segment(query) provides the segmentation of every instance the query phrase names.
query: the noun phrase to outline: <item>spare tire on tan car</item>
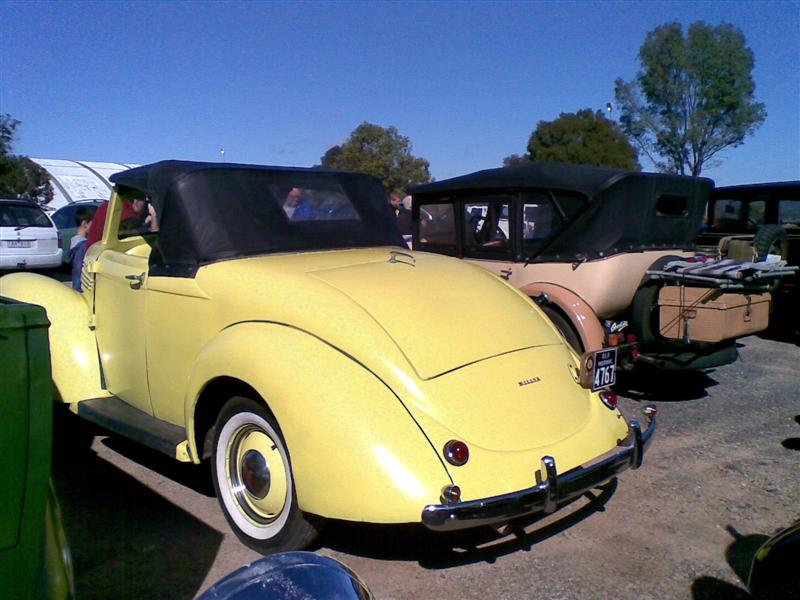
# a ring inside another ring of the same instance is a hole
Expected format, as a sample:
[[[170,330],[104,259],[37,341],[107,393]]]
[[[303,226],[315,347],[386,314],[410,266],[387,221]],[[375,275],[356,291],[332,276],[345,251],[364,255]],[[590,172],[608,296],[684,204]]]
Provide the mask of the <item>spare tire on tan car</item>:
[[[767,224],[760,227],[757,231],[753,240],[753,247],[756,261],[762,261],[766,260],[768,254],[779,255],[782,259],[786,258],[788,246],[788,236],[785,228],[781,225]]]
[[[654,281],[649,281],[645,274],[631,304],[631,317],[633,328],[640,342],[647,343],[657,341],[659,337],[658,308],[658,298],[661,284]],[[669,255],[660,258],[653,262],[647,270],[660,270],[670,262],[684,259],[676,255]]]

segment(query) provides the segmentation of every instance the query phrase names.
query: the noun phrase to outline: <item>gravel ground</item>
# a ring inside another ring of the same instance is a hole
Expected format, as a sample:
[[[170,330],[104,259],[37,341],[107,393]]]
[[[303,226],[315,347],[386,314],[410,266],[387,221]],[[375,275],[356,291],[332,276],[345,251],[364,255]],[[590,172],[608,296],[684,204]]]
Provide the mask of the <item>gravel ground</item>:
[[[622,473],[618,484],[541,520],[528,519],[501,535],[488,528],[451,537],[434,536],[416,527],[381,527],[339,522],[329,523],[315,550],[345,562],[366,580],[376,597],[384,600],[456,598],[466,599],[583,598],[748,598],[742,583],[751,556],[766,536],[800,518],[800,355],[798,345],[750,337],[742,341],[740,361],[708,374],[635,377],[620,385],[622,410],[633,419],[644,402],[654,402],[659,408],[658,432],[641,470]],[[96,437],[91,452],[68,457],[64,443],[57,445],[54,473],[75,564],[78,599],[192,598],[225,574],[260,557],[240,544],[230,531],[217,505],[206,468],[176,463],[118,438]]]

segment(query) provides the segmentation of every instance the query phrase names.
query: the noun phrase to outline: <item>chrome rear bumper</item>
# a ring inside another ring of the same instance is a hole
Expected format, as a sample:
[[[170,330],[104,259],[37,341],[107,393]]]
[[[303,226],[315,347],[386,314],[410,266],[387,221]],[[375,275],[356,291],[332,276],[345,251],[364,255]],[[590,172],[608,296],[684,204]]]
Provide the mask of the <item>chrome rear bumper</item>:
[[[587,464],[575,468],[562,474],[558,474],[554,458],[548,455],[541,458],[541,475],[547,477],[544,481],[537,475],[538,484],[530,488],[498,496],[449,504],[426,505],[422,512],[422,523],[430,529],[437,531],[451,531],[507,521],[517,517],[537,512],[553,513],[559,504],[581,495],[587,491],[605,483],[628,468],[637,469],[642,463],[644,453],[650,442],[656,425],[655,416],[649,416],[647,428],[644,432],[637,421],[629,421],[629,434],[617,447]]]

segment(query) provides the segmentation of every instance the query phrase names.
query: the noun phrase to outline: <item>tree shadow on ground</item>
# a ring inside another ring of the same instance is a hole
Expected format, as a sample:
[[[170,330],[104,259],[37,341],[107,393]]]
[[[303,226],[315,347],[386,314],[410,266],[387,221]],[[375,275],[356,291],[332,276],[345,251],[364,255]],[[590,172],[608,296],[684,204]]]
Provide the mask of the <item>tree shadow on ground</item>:
[[[532,515],[516,519],[500,530],[490,527],[482,527],[449,533],[432,532],[419,525],[376,525],[338,521],[329,521],[318,543],[319,547],[326,547],[336,551],[380,560],[417,561],[425,569],[442,569],[480,562],[493,563],[497,558],[519,551],[530,551],[533,546],[569,528],[597,512],[601,512],[616,490],[618,480],[614,479],[600,488],[566,504],[554,515]]]
[[[628,372],[620,372],[614,390],[620,395],[637,401],[648,402],[652,401],[667,402],[678,402],[696,400],[709,396],[708,388],[718,385],[717,381],[704,372],[692,371],[665,371],[648,367],[644,365]]]
[[[83,600],[115,598],[121,600],[147,598],[190,598],[197,594],[217,555],[223,535],[187,513],[87,448],[80,452],[73,447],[62,453],[58,445],[54,449],[53,478],[61,506],[65,528],[73,559],[77,597]]]

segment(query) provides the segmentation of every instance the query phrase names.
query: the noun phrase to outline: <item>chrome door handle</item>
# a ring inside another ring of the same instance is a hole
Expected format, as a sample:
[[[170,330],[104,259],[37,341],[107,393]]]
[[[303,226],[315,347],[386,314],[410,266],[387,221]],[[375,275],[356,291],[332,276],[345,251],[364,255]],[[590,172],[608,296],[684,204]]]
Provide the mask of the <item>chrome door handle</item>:
[[[140,275],[126,275],[125,280],[129,280],[130,284],[129,284],[132,289],[137,289],[141,288],[144,280],[145,274],[141,273]]]
[[[509,280],[512,273],[512,269],[504,269],[500,271],[500,277],[501,277],[506,280]]]

